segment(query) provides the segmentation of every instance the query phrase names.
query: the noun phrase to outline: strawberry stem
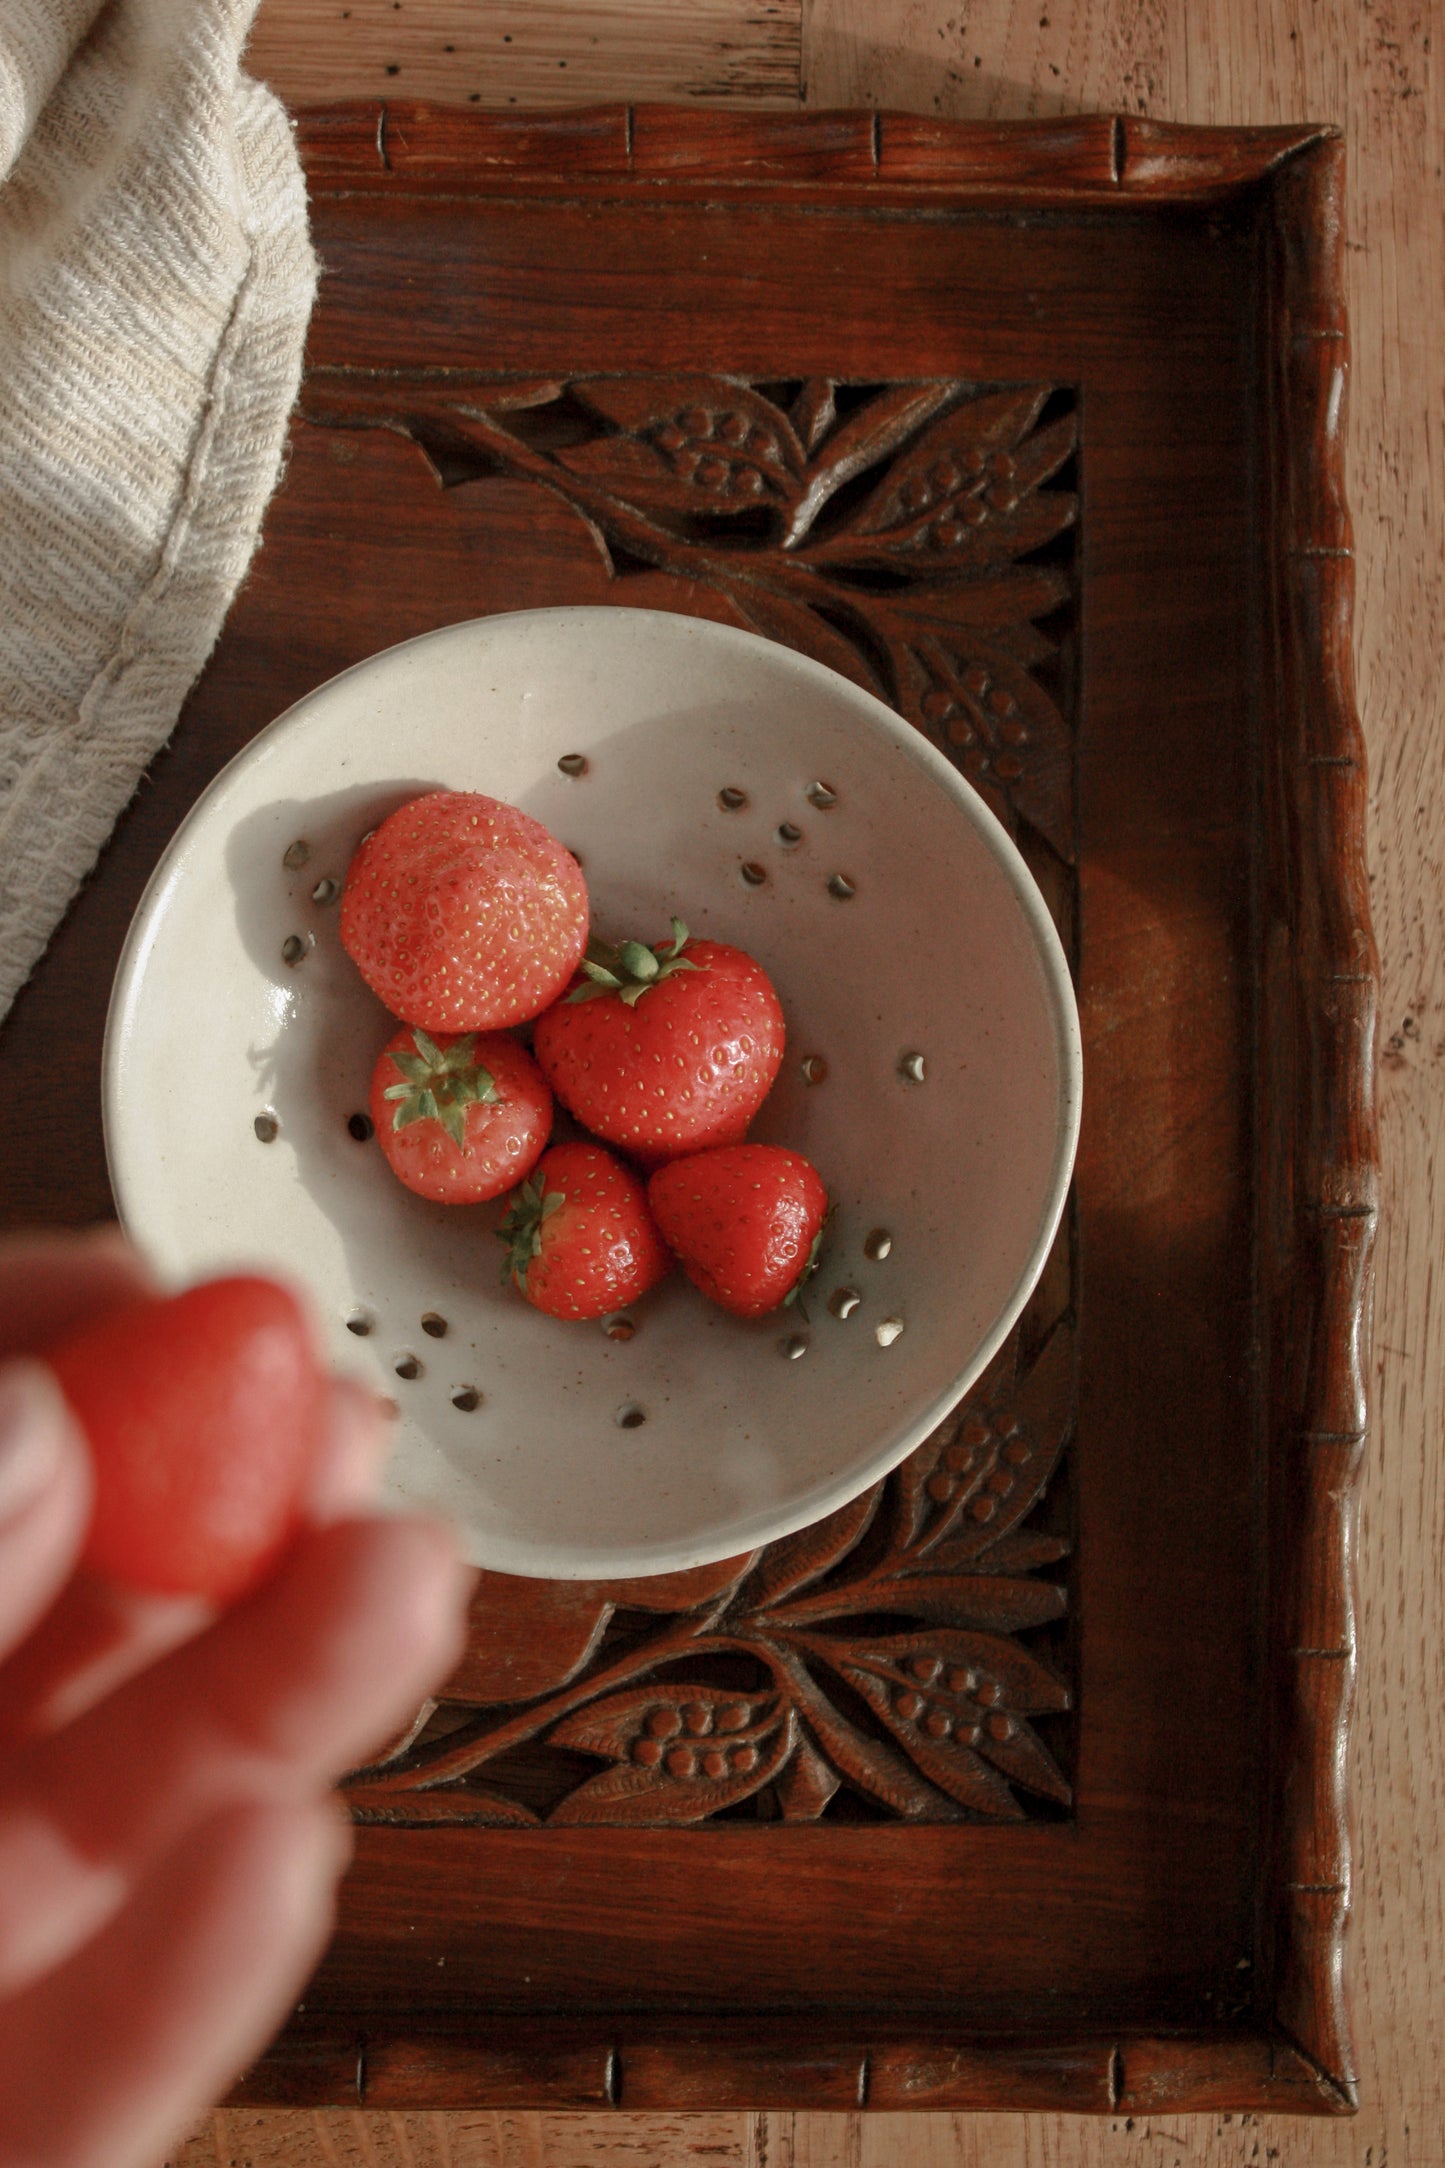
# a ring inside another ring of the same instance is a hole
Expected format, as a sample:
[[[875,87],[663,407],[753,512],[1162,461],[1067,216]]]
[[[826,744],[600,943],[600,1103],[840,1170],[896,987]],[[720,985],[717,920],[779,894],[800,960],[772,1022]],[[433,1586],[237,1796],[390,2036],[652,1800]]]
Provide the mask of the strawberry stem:
[[[528,1266],[541,1251],[543,1224],[566,1202],[565,1193],[545,1190],[543,1178],[534,1174],[521,1184],[508,1199],[509,1210],[496,1231],[498,1238],[508,1245],[508,1253],[503,1263],[500,1277],[504,1285],[511,1279],[525,1295]]]
[[[396,1103],[391,1127],[397,1132],[422,1119],[437,1119],[460,1150],[465,1147],[466,1111],[471,1104],[498,1104],[502,1096],[491,1073],[476,1057],[476,1034],[465,1035],[443,1051],[425,1031],[412,1027],[413,1054],[400,1047],[389,1056],[405,1081],[387,1087],[382,1096]]]
[[[682,953],[690,937],[685,923],[676,916],[672,917],[672,940],[652,947],[630,938],[613,947],[595,937],[590,940],[579,967],[589,983],[576,987],[564,999],[573,1005],[615,992],[628,1007],[635,1006],[642,994],[680,970],[706,969]]]

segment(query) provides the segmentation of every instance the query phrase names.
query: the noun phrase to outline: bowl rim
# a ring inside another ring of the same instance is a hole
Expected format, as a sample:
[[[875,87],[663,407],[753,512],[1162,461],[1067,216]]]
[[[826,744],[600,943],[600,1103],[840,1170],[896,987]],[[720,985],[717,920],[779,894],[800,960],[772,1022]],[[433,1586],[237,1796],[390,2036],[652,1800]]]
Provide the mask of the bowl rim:
[[[377,650],[307,690],[238,749],[199,793],[169,838],[135,906],[117,962],[104,1027],[101,1063],[103,1139],[108,1173],[121,1225],[139,1241],[144,1212],[129,1188],[118,1145],[120,1082],[126,1023],[141,990],[149,931],[196,824],[241,770],[307,724],[309,707],[353,677],[406,652],[543,620],[557,626],[602,618],[648,628],[645,634],[761,649],[788,671],[840,697],[944,789],[972,824],[1004,875],[1029,930],[1043,976],[1059,1071],[1058,1119],[1045,1199],[1024,1263],[990,1330],[905,1434],[846,1475],[817,1486],[785,1510],[763,1508],[729,1525],[725,1539],[583,1551],[575,1547],[539,1564],[537,1546],[515,1552],[509,1541],[489,1547],[488,1570],[544,1579],[604,1580],[676,1573],[756,1549],[813,1524],[847,1503],[901,1464],[960,1401],[998,1353],[1042,1273],[1068,1198],[1082,1120],[1083,1065],[1081,1028],[1069,961],[1043,896],[1016,844],[983,797],[928,738],[876,695],[804,653],[749,631],[685,613],[616,605],[561,604],[455,620]]]

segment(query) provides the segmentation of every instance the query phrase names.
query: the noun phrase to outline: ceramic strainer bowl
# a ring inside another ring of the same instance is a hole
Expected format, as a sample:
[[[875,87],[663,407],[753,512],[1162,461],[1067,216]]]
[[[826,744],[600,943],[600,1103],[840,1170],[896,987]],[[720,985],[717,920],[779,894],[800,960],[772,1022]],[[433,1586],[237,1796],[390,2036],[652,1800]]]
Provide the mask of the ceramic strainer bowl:
[[[166,1274],[185,1279],[244,1264],[280,1269],[312,1292],[337,1362],[393,1397],[400,1412],[387,1492],[455,1516],[475,1562],[515,1574],[596,1578],[675,1570],[742,1552],[831,1511],[900,1461],[950,1409],[995,1353],[1039,1274],[1065,1199],[1080,1117],[1080,1037],[1066,963],[1039,893],[1001,826],[937,751],[878,701],[822,666],[758,637],[687,616],[564,607],[461,623],[385,651],[320,687],[260,734],[203,794],[160,862],[132,925],[114,989],[105,1050],[106,1144],[123,1221]],[[525,807],[582,859],[600,932],[662,939],[675,910],[694,932],[746,947],[774,978],[788,1023],[786,1063],[752,1135],[800,1148],[823,1172],[837,1211],[807,1309],[745,1324],[713,1308],[677,1273],[614,1329],[549,1320],[500,1285],[499,1205],[443,1208],[409,1193],[389,1172],[363,1118],[371,1065],[394,1027],[339,946],[337,895],[360,837],[408,797],[440,786],[480,790]]]

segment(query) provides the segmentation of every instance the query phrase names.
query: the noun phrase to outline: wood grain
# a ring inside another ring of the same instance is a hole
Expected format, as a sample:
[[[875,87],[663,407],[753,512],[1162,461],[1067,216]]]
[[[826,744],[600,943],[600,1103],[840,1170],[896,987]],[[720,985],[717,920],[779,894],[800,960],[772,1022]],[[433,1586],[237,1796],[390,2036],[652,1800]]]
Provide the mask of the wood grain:
[[[914,2168],[1049,2161],[1194,2163],[1439,2161],[1445,2151],[1440,2084],[1441,1802],[1442,1487],[1437,1409],[1442,1387],[1437,1277],[1441,1211],[1432,1176],[1445,1058],[1442,1005],[1440,698],[1442,598],[1441,443],[1431,420],[1445,323],[1441,92],[1428,12],[1301,0],[988,0],[963,11],[949,0],[813,0],[806,27],[804,74],[810,103],[877,103],[994,119],[1116,106],[1165,118],[1240,124],[1339,118],[1348,127],[1350,157],[1349,297],[1356,345],[1350,478],[1359,564],[1356,655],[1371,762],[1373,901],[1384,966],[1384,1203],[1376,1329],[1377,1439],[1365,1472],[1360,1560],[1360,1679],[1354,1779],[1358,1814],[1357,1981],[1363,2110],[1354,2126],[1179,2116],[1142,2091],[1134,2118],[1096,2125],[1017,2117],[790,2115],[674,2117],[225,2113],[184,2152],[185,2162],[368,2162],[373,2168],[615,2162],[667,2168],[699,2158],[760,2168]],[[307,95],[339,95],[364,87],[338,24],[331,76]],[[298,0],[267,0],[265,27],[281,37]],[[619,50],[641,11],[618,0],[609,9]],[[431,10],[410,0],[406,36],[421,39]],[[647,94],[632,75],[606,94]]]
[[[431,0],[264,0],[253,30],[246,63],[291,105],[339,98],[396,95],[506,108],[579,105],[597,101],[690,98],[731,104],[796,103],[800,72],[802,0],[631,0]]]

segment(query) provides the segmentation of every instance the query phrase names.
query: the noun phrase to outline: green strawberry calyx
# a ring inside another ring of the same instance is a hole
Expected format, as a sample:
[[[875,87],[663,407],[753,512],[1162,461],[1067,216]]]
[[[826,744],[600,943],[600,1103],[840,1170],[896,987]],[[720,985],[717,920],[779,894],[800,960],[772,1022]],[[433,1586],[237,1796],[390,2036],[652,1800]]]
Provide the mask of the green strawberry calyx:
[[[467,1111],[470,1104],[499,1104],[502,1096],[490,1071],[476,1058],[476,1033],[461,1037],[443,1052],[428,1034],[413,1026],[411,1034],[415,1053],[399,1047],[390,1057],[405,1081],[386,1087],[383,1097],[396,1103],[391,1127],[397,1132],[427,1117],[438,1120],[459,1149],[464,1147]]]
[[[679,971],[693,971],[707,968],[681,953],[691,936],[682,919],[672,916],[673,939],[654,948],[635,940],[626,940],[614,947],[594,937],[589,942],[579,967],[589,981],[564,997],[568,1003],[580,1003],[615,993],[626,1006],[633,1007],[643,994]]]
[[[806,1320],[807,1312],[802,1297],[806,1283],[815,1275],[819,1268],[822,1248],[832,1222],[836,1208],[830,1206],[811,1244],[807,1258],[801,1270],[783,1300],[783,1308],[796,1303],[800,1313]]]
[[[512,1279],[525,1293],[528,1267],[541,1250],[544,1223],[566,1202],[565,1193],[545,1190],[543,1178],[535,1174],[521,1184],[509,1197],[509,1209],[496,1233],[509,1248],[500,1273],[503,1284]]]

